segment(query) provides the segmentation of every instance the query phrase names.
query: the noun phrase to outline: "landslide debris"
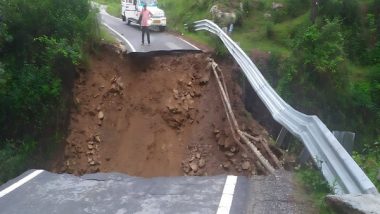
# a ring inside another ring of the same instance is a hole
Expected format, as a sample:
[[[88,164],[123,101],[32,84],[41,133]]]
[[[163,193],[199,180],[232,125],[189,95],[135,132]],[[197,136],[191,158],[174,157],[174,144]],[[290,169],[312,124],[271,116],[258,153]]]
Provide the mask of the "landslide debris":
[[[90,67],[86,70],[78,70],[78,77],[75,84],[71,120],[63,157],[58,160],[53,170],[76,174],[117,171],[136,176],[162,176],[231,174],[244,175],[260,174],[265,173],[256,159],[250,152],[243,149],[233,140],[216,82],[211,73],[208,55],[203,53],[146,57],[128,57],[120,55],[112,48],[104,47],[100,52],[91,56]],[[261,144],[270,142],[269,135],[262,126],[252,119],[245,109],[241,97],[242,91],[236,80],[237,74],[232,72],[232,62],[225,62],[220,64],[225,73],[232,105],[242,130],[257,138],[257,148],[266,156],[265,149]]]

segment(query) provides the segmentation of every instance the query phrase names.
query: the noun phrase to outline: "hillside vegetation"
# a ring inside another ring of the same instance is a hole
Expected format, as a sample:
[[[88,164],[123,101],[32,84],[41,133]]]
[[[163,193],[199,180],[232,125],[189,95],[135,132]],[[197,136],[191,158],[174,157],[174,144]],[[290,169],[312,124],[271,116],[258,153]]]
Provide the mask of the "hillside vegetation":
[[[231,12],[235,12],[238,18],[231,36],[253,59],[272,85],[283,98],[297,109],[309,114],[316,114],[326,123],[331,130],[339,130],[352,131],[356,133],[355,147],[355,158],[379,188],[380,183],[376,178],[380,165],[380,34],[380,0],[342,0],[338,1],[320,0],[317,6],[313,7],[311,3],[317,1],[291,0],[279,0],[283,7],[272,9],[272,1],[258,0],[227,1],[223,0],[197,0],[193,1],[179,0],[159,0],[160,5],[165,9],[170,28],[184,33],[200,42],[213,45],[219,54],[227,54],[220,43],[215,41],[214,37],[207,33],[198,33],[186,32],[184,24],[205,18],[212,19],[209,11],[212,5],[217,4]]]
[[[0,133],[0,183],[12,178],[24,170],[27,164],[33,162],[29,158],[31,154],[38,152],[40,157],[46,157],[49,149],[53,147],[63,134],[64,124],[67,117],[68,101],[67,97],[71,89],[69,85],[72,81],[75,67],[79,66],[85,62],[86,53],[93,45],[99,33],[96,14],[91,8],[88,0],[3,0],[0,4]]]

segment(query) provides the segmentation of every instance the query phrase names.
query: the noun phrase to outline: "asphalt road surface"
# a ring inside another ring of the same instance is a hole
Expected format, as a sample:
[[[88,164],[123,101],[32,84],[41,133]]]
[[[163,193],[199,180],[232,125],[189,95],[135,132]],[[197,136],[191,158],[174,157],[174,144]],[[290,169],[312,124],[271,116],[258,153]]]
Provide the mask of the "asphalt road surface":
[[[245,213],[245,209],[248,179],[244,177],[228,176],[196,177],[160,177],[147,179],[129,176],[125,174],[113,173],[102,173],[90,174],[79,177],[67,174],[56,174],[41,170],[30,170],[0,187],[0,214],[7,214],[74,214],[78,213],[105,214],[145,213],[149,214],[168,213],[197,213],[201,214],[230,213]]]
[[[145,39],[145,45],[142,45],[141,31],[139,26],[135,24],[128,25],[119,18],[110,15],[105,12],[104,7],[100,7],[100,16],[102,24],[106,26],[109,30],[123,41],[127,48],[127,52],[130,53],[134,52],[141,53],[147,52],[166,51],[201,51],[197,47],[181,38],[166,32],[161,32],[150,30],[150,36],[151,44],[147,46],[146,36]]]

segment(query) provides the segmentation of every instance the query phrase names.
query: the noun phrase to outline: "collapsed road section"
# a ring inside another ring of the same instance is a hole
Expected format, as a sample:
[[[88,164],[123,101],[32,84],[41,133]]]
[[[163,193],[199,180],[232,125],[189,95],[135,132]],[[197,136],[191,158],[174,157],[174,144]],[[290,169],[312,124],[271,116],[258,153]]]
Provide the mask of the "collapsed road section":
[[[266,174],[268,172],[258,158],[247,149],[241,147],[234,137],[220,94],[216,79],[212,75],[212,69],[208,55],[204,53],[144,57],[120,56],[112,48],[106,48],[103,52],[93,56],[91,67],[86,70],[79,70],[74,90],[74,106],[71,113],[71,120],[64,153],[53,167],[53,171],[71,173],[79,175],[96,172],[122,172],[135,176],[151,177],[156,176],[204,175],[232,174],[239,175]],[[219,67],[225,70],[224,77],[228,86],[230,101],[241,130],[253,137],[255,147],[267,160],[273,160],[272,150],[280,157],[281,153],[269,143],[271,139],[265,129],[252,119],[241,100],[242,90],[235,80],[239,73],[233,73],[233,62],[224,62]]]

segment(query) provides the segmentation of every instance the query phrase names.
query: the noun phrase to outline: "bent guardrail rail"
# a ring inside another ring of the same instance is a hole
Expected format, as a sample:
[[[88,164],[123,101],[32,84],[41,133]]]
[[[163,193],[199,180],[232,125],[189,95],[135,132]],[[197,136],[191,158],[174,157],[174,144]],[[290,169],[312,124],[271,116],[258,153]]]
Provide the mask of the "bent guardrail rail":
[[[239,65],[253,88],[270,112],[275,120],[285,127],[288,131],[301,140],[313,158],[314,162],[321,171],[325,178],[336,194],[347,194],[351,193],[358,194],[368,194],[366,193],[378,194],[377,189],[362,170],[341,145],[322,121],[315,115],[310,116],[297,111],[285,102],[274,90],[265,79],[256,66],[239,46],[224,32],[214,23],[209,20],[202,20],[194,23],[194,28],[196,31],[205,30],[217,35],[222,41]]]

